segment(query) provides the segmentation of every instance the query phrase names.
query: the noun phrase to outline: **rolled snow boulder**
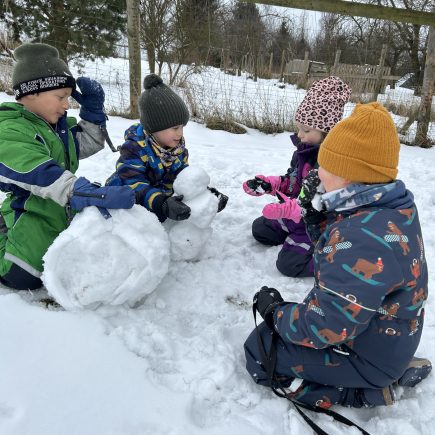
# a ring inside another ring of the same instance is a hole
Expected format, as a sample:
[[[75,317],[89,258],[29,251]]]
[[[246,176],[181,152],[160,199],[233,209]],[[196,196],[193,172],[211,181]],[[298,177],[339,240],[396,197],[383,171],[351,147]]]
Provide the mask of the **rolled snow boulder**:
[[[57,237],[44,256],[44,272],[41,278],[49,294],[61,305],[68,310],[88,308],[95,309],[102,305],[119,305],[126,304],[131,307],[142,298],[153,291],[167,273],[169,262],[169,243],[167,234],[155,215],[137,204],[131,210],[110,210],[111,218],[106,220],[96,207],[88,207],[74,218],[70,226]]]
[[[193,198],[206,190],[210,182],[210,177],[203,168],[192,166],[188,166],[182,171],[178,174],[176,180],[174,181],[173,188],[176,195],[184,195],[183,201],[189,200]]]

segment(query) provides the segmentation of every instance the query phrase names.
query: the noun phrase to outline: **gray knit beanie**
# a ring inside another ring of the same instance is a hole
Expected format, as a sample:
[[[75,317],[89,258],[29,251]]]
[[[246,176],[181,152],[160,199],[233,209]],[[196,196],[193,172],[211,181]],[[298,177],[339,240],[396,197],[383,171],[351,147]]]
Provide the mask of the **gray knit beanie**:
[[[14,94],[17,100],[27,95],[63,88],[76,88],[76,82],[64,61],[59,58],[59,54],[56,48],[46,44],[38,43],[27,43],[18,47],[14,52],[14,56],[17,61],[13,71],[12,81]]]
[[[189,112],[187,107],[183,100],[171,88],[164,84],[161,78],[155,74],[150,74],[144,78],[144,86],[145,90],[140,96],[138,100],[140,115],[140,121],[144,130],[148,133],[155,133],[179,125],[186,125],[189,119]]]

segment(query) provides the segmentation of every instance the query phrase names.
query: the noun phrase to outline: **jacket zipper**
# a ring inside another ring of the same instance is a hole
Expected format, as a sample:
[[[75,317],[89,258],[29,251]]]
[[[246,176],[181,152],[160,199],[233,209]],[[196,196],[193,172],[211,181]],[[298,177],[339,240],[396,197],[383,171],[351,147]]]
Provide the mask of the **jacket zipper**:
[[[99,198],[103,199],[107,196],[105,194],[87,193],[73,191],[73,196],[86,197]]]

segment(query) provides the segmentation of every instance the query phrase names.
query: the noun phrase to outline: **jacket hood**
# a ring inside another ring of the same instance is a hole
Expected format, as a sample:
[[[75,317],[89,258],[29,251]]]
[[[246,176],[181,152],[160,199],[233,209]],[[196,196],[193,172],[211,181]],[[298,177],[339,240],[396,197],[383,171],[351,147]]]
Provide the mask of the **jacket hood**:
[[[327,211],[335,210],[338,211],[347,210],[364,207],[375,207],[393,209],[405,209],[411,207],[414,202],[414,196],[406,187],[404,183],[400,179],[393,182],[385,184],[368,185],[362,184],[354,184],[343,189],[323,195],[322,199]]]
[[[145,135],[146,135],[141,124],[137,123],[130,126],[125,132],[124,139],[127,140],[133,140],[137,142],[145,140]]]
[[[25,110],[23,106],[17,103],[11,103],[13,102],[9,103],[2,103],[0,106],[0,121],[19,118],[22,116],[23,110]]]

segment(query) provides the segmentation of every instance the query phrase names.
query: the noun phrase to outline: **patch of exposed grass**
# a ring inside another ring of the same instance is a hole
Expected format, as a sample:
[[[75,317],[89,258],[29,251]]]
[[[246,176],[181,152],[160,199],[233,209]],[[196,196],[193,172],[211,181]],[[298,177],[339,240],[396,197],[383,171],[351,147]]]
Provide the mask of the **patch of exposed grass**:
[[[246,134],[247,130],[232,120],[220,118],[221,117],[209,117],[205,119],[206,127],[212,130],[223,130],[235,134]]]

